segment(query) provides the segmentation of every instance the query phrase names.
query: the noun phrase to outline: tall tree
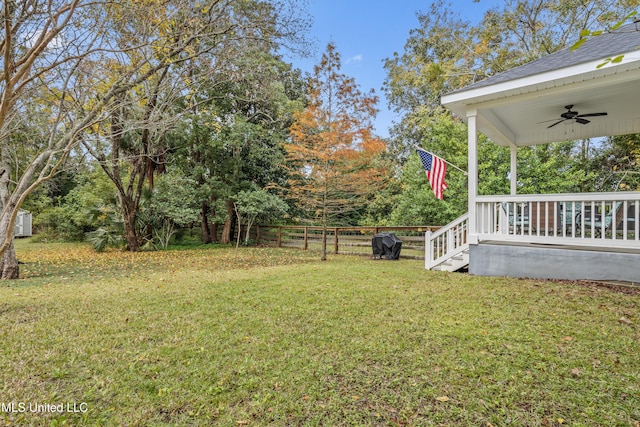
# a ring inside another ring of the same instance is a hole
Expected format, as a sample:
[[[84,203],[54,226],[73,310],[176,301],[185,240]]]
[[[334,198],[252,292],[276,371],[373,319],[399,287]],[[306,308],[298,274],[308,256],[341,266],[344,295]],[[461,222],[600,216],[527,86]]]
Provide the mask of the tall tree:
[[[113,116],[125,94],[171,67],[208,52],[225,40],[247,37],[260,38],[262,29],[274,40],[286,37],[297,38],[297,9],[288,0],[270,1],[211,0],[203,3],[186,0],[151,1],[53,0],[45,2],[18,2],[10,0],[2,3],[0,25],[0,186],[2,209],[0,215],[0,278],[19,278],[19,269],[13,246],[13,227],[18,210],[25,199],[34,189],[55,175],[87,129]],[[30,156],[16,169],[13,155],[15,131],[26,118],[33,119],[26,113],[30,106],[38,106],[36,120],[43,124]],[[268,25],[259,25],[253,18],[263,11]],[[283,19],[273,19],[280,12],[287,14]]]
[[[320,62],[315,68],[309,82],[309,104],[304,110],[296,114],[294,123],[291,128],[291,142],[285,145],[291,170],[288,192],[289,197],[298,202],[299,207],[305,210],[308,217],[320,223],[323,227],[322,259],[326,261],[327,227],[349,213],[362,208],[366,201],[384,183],[385,171],[373,164],[374,159],[386,148],[384,142],[372,133],[372,121],[377,113],[376,106],[378,99],[373,92],[362,93],[353,79],[341,73],[341,60],[334,44],[329,42]]]
[[[154,170],[158,160],[167,150],[164,136],[172,124],[172,120],[160,120],[165,117],[170,104],[158,101],[164,86],[163,81],[167,77],[168,67],[156,78],[143,83],[138,89],[122,96],[111,112],[108,129],[98,128],[98,132],[89,132],[84,139],[84,146],[98,162],[115,187],[121,209],[127,247],[130,251],[138,251],[141,241],[137,228],[138,211],[146,180],[150,183],[146,188],[153,190],[153,182]],[[141,93],[141,97],[135,97],[135,93]],[[110,143],[102,143],[105,137]]]
[[[138,250],[145,234],[150,237],[153,231],[138,222],[139,207],[144,192],[153,189],[154,174],[163,170],[169,154],[177,149],[170,142],[181,142],[179,138],[171,134],[181,120],[189,120],[190,107],[200,105],[203,99],[193,95],[212,83],[220,90],[216,93],[223,100],[234,99],[238,95],[228,90],[228,81],[239,79],[252,72],[251,68],[240,66],[238,57],[246,46],[255,45],[267,50],[273,50],[284,42],[286,26],[277,26],[282,11],[274,8],[277,3],[267,3],[258,0],[246,1],[214,2],[210,7],[217,9],[215,26],[222,29],[214,39],[194,41],[191,54],[186,55],[158,70],[156,75],[122,96],[119,103],[113,105],[108,122],[85,146],[100,162],[104,170],[114,183],[119,195],[128,249],[132,251]],[[120,37],[124,40],[143,38],[150,33],[144,21],[133,21],[118,27]],[[127,63],[136,61],[140,55],[153,58],[164,47],[145,43],[149,48],[142,52],[138,50],[123,53]],[[103,135],[107,135],[111,144],[103,144]],[[167,13],[163,8],[157,14]],[[233,216],[232,205],[228,212]],[[258,67],[266,64],[258,62]],[[241,92],[240,98],[247,95]]]
[[[217,225],[210,220],[216,216],[225,219],[220,242],[231,243],[234,217],[234,201],[238,192],[273,185],[283,184],[286,177],[283,167],[284,153],[280,143],[287,137],[293,113],[304,106],[303,83],[298,71],[293,69],[265,46],[257,46],[253,43],[247,43],[244,47],[236,46],[241,52],[212,75],[209,85],[190,99],[192,110],[190,118],[183,127],[185,163],[184,167],[199,184],[201,191],[201,224],[204,243],[217,239]]]
[[[87,106],[88,88],[82,84],[81,75],[87,71],[84,67],[89,58],[106,54],[107,37],[103,24],[104,16],[103,1],[87,2],[80,0],[54,0],[47,2],[26,2],[6,1],[2,3],[0,23],[0,202],[2,209],[0,216],[0,278],[13,279],[19,277],[19,268],[13,245],[13,227],[18,210],[28,195],[44,182],[55,176],[72,150],[80,134],[94,122],[116,91],[108,91],[100,98],[91,97],[93,106]],[[27,140],[21,140],[25,127],[31,130]],[[20,146],[28,146],[28,150],[20,152]]]

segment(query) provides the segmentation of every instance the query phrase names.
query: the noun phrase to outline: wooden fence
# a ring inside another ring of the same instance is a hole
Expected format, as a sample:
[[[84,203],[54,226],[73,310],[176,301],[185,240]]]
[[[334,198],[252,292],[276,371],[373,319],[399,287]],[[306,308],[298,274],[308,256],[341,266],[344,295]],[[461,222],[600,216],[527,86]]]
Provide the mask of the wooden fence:
[[[372,256],[371,238],[379,232],[393,232],[402,242],[401,258],[424,259],[425,255],[425,231],[435,231],[441,227],[433,226],[379,227],[331,227],[327,229],[327,253]],[[296,248],[303,250],[322,251],[322,227],[312,226],[258,226],[256,230],[256,240],[257,244],[279,247]]]

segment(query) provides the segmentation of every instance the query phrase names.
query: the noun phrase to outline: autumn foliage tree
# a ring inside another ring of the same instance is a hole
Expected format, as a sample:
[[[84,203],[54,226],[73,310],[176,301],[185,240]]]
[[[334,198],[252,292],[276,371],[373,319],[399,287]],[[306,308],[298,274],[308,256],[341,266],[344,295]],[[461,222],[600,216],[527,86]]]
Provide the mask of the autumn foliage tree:
[[[341,60],[334,44],[330,42],[320,62],[315,68],[309,82],[309,102],[307,107],[295,115],[295,120],[291,128],[290,143],[286,144],[287,158],[291,169],[288,196],[296,202],[307,218],[323,226],[322,260],[326,260],[327,226],[338,222],[349,214],[362,208],[366,203],[384,184],[386,173],[376,160],[385,148],[384,142],[373,134],[372,122],[376,115],[377,96],[372,92],[362,93],[353,79],[341,73]]]
[[[292,0],[209,0],[202,2],[190,0],[94,0],[52,0],[48,1],[4,1],[0,8],[0,278],[14,279],[19,277],[19,267],[13,244],[14,224],[20,207],[34,190],[57,175],[82,142],[111,173],[115,184],[125,183],[119,190],[125,223],[135,223],[137,202],[145,179],[151,176],[153,158],[165,152],[156,149],[161,137],[172,124],[167,118],[172,99],[167,99],[167,94],[184,94],[185,90],[170,85],[196,58],[207,57],[212,65],[225,59],[217,54],[229,52],[239,40],[269,38],[276,46],[280,40],[299,40],[298,7]],[[130,249],[137,249],[137,235],[127,232]],[[24,146],[28,146],[28,154],[15,161]],[[35,134],[26,135],[24,128]]]

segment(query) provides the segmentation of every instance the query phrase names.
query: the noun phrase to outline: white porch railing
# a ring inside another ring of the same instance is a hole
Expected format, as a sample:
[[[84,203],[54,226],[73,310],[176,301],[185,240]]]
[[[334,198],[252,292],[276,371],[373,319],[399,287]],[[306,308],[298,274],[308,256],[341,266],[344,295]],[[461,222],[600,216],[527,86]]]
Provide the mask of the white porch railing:
[[[614,193],[592,193],[506,196],[481,196],[476,198],[476,229],[479,241],[494,241],[573,245],[577,246],[618,249],[634,249],[640,251],[640,192],[618,192]]]
[[[444,226],[435,232],[427,231],[425,235],[425,268],[430,269],[447,261],[467,250],[469,246],[467,238],[468,234],[468,213],[464,215]]]

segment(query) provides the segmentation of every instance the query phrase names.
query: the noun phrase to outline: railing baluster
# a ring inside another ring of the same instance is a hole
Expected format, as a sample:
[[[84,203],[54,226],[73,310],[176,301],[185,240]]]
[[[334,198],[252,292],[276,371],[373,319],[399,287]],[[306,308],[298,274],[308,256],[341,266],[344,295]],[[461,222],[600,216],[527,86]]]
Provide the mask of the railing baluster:
[[[616,225],[617,217],[617,212],[616,208],[618,202],[614,201],[611,204],[611,218],[612,240],[616,240],[617,238],[617,223]]]
[[[591,204],[591,238],[594,238],[595,236],[595,201],[592,201]]]
[[[622,207],[623,211],[622,219],[623,223],[623,240],[628,240],[628,202],[626,199],[623,203]]]
[[[606,201],[602,201],[602,209],[600,214],[601,228],[601,239],[605,239],[606,237],[605,217],[606,213]]]
[[[537,202],[536,205],[536,236],[540,237],[540,202]]]
[[[582,238],[585,238],[585,221],[584,217],[585,209],[585,203],[583,200],[581,203],[581,234]]]
[[[558,235],[558,215],[553,214],[553,235],[556,236]],[[547,211],[547,215],[549,213],[548,209]]]
[[[634,219],[635,231],[634,229],[635,236],[634,236],[636,241],[640,240],[640,234],[639,230],[640,226],[640,201],[636,200],[635,203],[634,215]]]
[[[571,212],[567,214],[568,217],[571,221],[571,237],[575,238],[576,236],[576,226],[574,218],[575,218],[576,206],[576,201],[572,202],[572,208]]]
[[[526,215],[528,226],[528,235],[531,236],[532,234],[532,203],[528,201]],[[524,214],[523,216],[523,222],[524,220]]]
[[[516,209],[517,211],[517,206],[515,202],[511,202],[510,204],[509,202],[509,207],[510,225],[512,225],[513,230],[510,230],[510,234],[512,234],[516,235],[517,233],[517,216]]]

